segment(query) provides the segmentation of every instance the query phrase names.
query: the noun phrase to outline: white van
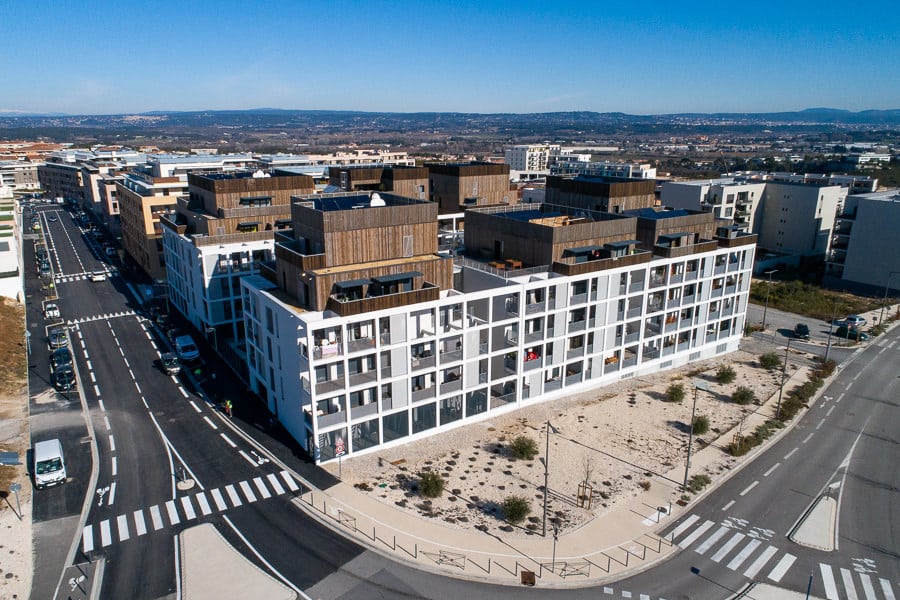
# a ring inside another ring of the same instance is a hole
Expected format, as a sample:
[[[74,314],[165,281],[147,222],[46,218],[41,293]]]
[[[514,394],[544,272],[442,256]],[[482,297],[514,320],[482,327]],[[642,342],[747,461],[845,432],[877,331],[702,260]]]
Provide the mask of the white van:
[[[200,355],[199,350],[192,338],[188,335],[182,335],[175,338],[174,343],[176,353],[183,363],[190,363],[199,359]]]
[[[37,442],[34,447],[34,476],[35,486],[39,489],[64,483],[67,476],[62,448],[59,438]]]

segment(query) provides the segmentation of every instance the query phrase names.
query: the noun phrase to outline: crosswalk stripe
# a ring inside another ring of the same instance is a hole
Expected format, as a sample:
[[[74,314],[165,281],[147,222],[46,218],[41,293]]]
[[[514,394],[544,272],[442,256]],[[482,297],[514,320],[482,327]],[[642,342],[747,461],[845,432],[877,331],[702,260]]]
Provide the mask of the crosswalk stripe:
[[[243,504],[233,485],[226,485],[225,489],[232,503],[233,507],[237,507]]]
[[[819,563],[820,570],[823,581],[827,600],[838,600],[838,595],[837,588],[831,567],[823,563]]]
[[[278,480],[278,479],[274,473],[267,474],[268,481],[275,491],[277,495],[285,494],[285,491]]]
[[[650,600],[650,599],[649,595],[645,594],[640,594],[640,600]]]
[[[850,570],[845,568],[841,568],[840,571],[844,589],[848,600],[858,600],[858,597]]]
[[[267,499],[271,497],[271,494],[268,489],[265,485],[261,477],[255,477],[253,480],[254,485],[255,485],[263,499]]]
[[[691,515],[674,529],[669,536],[669,540],[672,541],[679,536],[697,521],[699,520],[699,515]]]
[[[142,510],[136,510],[133,514],[135,525],[135,531],[137,536],[141,536],[147,533],[146,526]]]
[[[187,520],[192,520],[196,518],[196,514],[188,496],[182,496],[180,500]]]
[[[83,552],[86,553],[93,551],[94,547],[93,530],[92,526],[88,525],[83,528],[82,536],[82,540]]]
[[[867,600],[877,600],[870,576],[864,573],[860,573],[859,576],[862,584],[863,590]]]
[[[896,600],[892,587],[892,583],[888,580],[880,577],[879,581],[884,595],[886,600]],[[891,345],[893,348],[893,343]]]
[[[283,470],[280,474],[282,478],[288,486],[293,493],[299,489],[293,478],[288,472]]]
[[[180,522],[180,518],[177,511],[174,501],[170,500],[165,503],[170,523],[172,526],[176,525]]]
[[[163,527],[163,521],[161,515],[160,510],[158,505],[153,505],[150,509],[151,518],[155,532]]]
[[[722,548],[711,557],[711,561],[718,563],[728,555],[740,541],[744,539],[745,534],[741,533],[735,533]]]
[[[779,582],[787,571],[795,561],[796,557],[790,554],[785,554],[772,571],[766,576],[773,581]]]
[[[714,522],[707,520],[685,538],[678,544],[682,549],[686,549],[709,529],[714,526]]]
[[[252,503],[258,500],[248,482],[246,481],[242,481],[238,484],[247,500]]]
[[[219,511],[225,511],[228,507],[219,489],[217,488],[211,491],[211,494],[216,505]]]
[[[119,536],[119,541],[123,541],[128,540],[130,536],[128,528],[127,515],[119,515],[117,518],[117,525]]]
[[[201,491],[196,494],[195,497],[200,507],[201,511],[204,516],[209,515],[212,511],[211,507],[204,493]]]
[[[100,526],[101,538],[101,546],[106,547],[110,545],[112,540],[111,537],[110,524],[108,519],[101,522]]]
[[[761,545],[761,541],[757,539],[753,539],[728,563],[727,568],[731,570],[736,571],[747,558]]]
[[[748,568],[744,573],[745,576],[751,579],[755,578],[758,573],[763,567],[777,552],[777,548],[773,546],[769,546]]]
[[[702,555],[707,551],[725,535],[729,531],[729,527],[721,526],[699,546],[695,548],[695,552]]]

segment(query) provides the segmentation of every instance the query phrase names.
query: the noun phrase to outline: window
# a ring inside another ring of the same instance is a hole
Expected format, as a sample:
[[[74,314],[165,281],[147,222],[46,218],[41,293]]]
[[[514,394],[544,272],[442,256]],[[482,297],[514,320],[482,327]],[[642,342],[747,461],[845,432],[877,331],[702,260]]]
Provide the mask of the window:
[[[240,207],[256,207],[271,206],[272,202],[271,197],[267,196],[261,196],[257,197],[245,197],[240,198],[239,203]]]

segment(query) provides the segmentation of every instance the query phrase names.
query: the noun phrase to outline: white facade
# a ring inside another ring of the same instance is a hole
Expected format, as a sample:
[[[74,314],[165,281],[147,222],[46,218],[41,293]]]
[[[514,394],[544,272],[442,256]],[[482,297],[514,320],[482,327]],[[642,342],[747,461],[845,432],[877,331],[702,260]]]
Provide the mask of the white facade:
[[[549,171],[550,157],[553,152],[559,152],[561,146],[546,144],[534,144],[530,145],[515,145],[505,150],[505,161],[510,167],[510,171],[541,172]]]
[[[836,185],[826,186],[771,181],[766,183],[766,189],[762,207],[761,224],[755,229],[759,236],[758,247],[782,253],[804,256],[826,255],[829,250],[836,215],[842,206],[847,195],[847,189]]]
[[[638,163],[605,161],[593,162],[564,160],[559,158],[551,169],[552,174],[571,174],[591,176],[626,178],[656,179],[657,170],[648,163]]]
[[[260,276],[242,278],[247,360],[252,388],[266,398],[271,411],[318,462],[334,459],[341,448],[349,455],[403,443],[538,402],[736,350],[743,332],[755,246],[750,244],[671,258],[654,257],[650,262],[569,277],[534,268],[529,275],[508,278],[471,265],[461,267],[468,291],[444,290],[439,300],[343,317],[327,312],[303,311],[285,302],[274,284]]]
[[[733,224],[746,232],[753,232],[758,223],[760,206],[766,187],[766,182],[750,181],[742,181],[728,177],[718,179],[672,182],[662,182],[660,200],[662,205],[693,210],[705,210],[714,213],[717,218],[732,220]]]

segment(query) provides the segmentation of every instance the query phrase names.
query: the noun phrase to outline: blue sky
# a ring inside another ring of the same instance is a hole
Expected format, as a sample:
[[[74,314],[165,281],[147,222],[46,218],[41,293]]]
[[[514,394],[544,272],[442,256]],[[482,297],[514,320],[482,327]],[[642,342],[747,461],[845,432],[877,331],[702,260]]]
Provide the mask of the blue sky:
[[[577,110],[618,111],[634,114],[800,110],[811,106],[854,110],[900,108],[900,13],[893,2],[841,3],[828,2],[670,2],[547,1],[364,2],[184,0],[180,1],[0,0],[0,110],[94,114],[172,110],[276,108],[390,111],[537,112]]]

